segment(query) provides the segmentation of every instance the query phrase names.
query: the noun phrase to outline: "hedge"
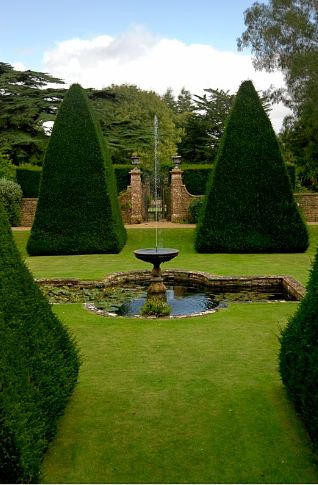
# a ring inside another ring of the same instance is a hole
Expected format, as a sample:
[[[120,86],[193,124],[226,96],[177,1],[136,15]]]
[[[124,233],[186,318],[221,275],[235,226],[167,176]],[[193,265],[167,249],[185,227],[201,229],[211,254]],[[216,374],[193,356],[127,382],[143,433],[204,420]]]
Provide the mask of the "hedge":
[[[17,167],[16,171],[16,175],[17,181],[21,187],[23,193],[23,197],[30,198],[37,198],[39,193],[39,189],[41,176],[42,172],[42,167],[29,165],[22,165]]]
[[[213,165],[201,164],[183,164],[179,167],[183,170],[183,182],[187,189],[190,194],[195,195],[202,195],[206,193],[206,187],[210,174],[213,169]]]
[[[205,195],[207,182],[213,165],[199,164],[187,164],[180,167],[183,171],[183,181],[189,193],[193,195]],[[37,166],[28,166],[27,165],[17,167],[17,181],[21,187],[23,192],[23,197],[37,198],[38,196],[42,168]],[[125,190],[130,183],[130,177],[129,173],[132,169],[132,165],[128,165],[113,164],[114,171],[118,189],[118,193]],[[295,188],[296,180],[296,167],[290,164],[286,164],[287,171],[294,191]]]
[[[251,81],[245,81],[241,85],[230,113],[215,162],[208,184],[204,207],[196,230],[195,247],[200,252],[258,253],[263,252],[304,252],[308,246],[308,234],[306,226],[301,217],[293,197],[292,189],[273,128]]]
[[[17,167],[16,176],[17,174],[17,181],[21,187],[23,192],[23,197],[30,198],[37,198],[39,193],[39,189],[41,176],[42,172],[42,167],[29,165],[24,165]],[[125,190],[130,183],[130,177],[129,173],[133,167],[130,165],[113,165],[116,180],[117,184],[118,193]]]
[[[126,242],[126,232],[122,222],[117,195],[116,181],[108,149],[103,139],[100,128],[95,119],[85,92],[79,84],[73,84],[64,98],[56,118],[44,160],[37,208],[27,248],[30,255],[78,254],[101,253],[118,253]]]
[[[190,194],[195,195],[203,195],[206,193],[207,185],[211,171],[213,169],[213,165],[209,164],[182,164],[180,168],[182,169],[183,173],[183,182],[187,189]],[[286,164],[287,171],[290,181],[293,190],[295,190],[296,182],[296,169],[295,165],[290,164]]]
[[[0,202],[0,337],[1,341],[0,364],[0,483],[38,483],[40,476],[40,466],[49,441],[55,436],[58,418],[62,415],[77,380],[80,361],[78,348],[69,332],[53,313],[49,304],[34,281],[32,275],[22,261],[15,245],[4,209]]]
[[[301,417],[317,450],[318,447],[318,416],[317,412],[318,406],[318,250],[313,264],[305,296],[301,302],[295,314],[289,321],[287,326],[282,332],[280,340],[281,346],[279,360],[281,378],[287,389],[288,393],[294,404],[297,412]]]
[[[129,166],[128,164],[122,165],[118,164],[114,164],[113,166],[116,180],[117,184],[118,193],[125,191],[130,184],[130,177],[129,173],[132,169],[133,168],[131,164]]]

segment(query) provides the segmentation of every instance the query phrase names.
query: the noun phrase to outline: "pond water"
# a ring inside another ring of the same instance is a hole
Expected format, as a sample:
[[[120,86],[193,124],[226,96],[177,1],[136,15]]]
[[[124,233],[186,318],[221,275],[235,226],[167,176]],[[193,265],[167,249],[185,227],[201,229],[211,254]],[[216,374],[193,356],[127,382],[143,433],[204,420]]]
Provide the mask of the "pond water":
[[[166,300],[171,309],[170,316],[180,316],[203,313],[215,310],[226,306],[232,302],[249,303],[254,302],[287,301],[292,299],[287,293],[280,289],[276,291],[269,292],[269,291],[264,292],[249,290],[229,291],[217,290],[206,287],[187,286],[181,285],[167,286]],[[143,294],[129,299],[119,306],[115,313],[122,316],[130,316],[139,315],[140,311],[146,300],[146,288],[144,288]]]
[[[238,288],[229,290],[211,288],[204,286],[188,286],[180,284],[167,285],[167,291],[166,296],[167,302],[171,309],[170,316],[182,316],[214,311],[234,302],[239,303],[286,301],[294,300],[282,287],[275,288],[271,291],[259,289],[251,289],[243,290]],[[90,308],[102,311],[106,314],[111,313],[115,315],[126,316],[136,316],[140,314],[140,311],[146,300],[148,282],[143,285],[138,285],[134,284],[117,287],[105,288],[101,286],[97,287],[85,288],[77,286],[62,286],[58,287],[50,286],[41,287],[51,303],[90,303]]]

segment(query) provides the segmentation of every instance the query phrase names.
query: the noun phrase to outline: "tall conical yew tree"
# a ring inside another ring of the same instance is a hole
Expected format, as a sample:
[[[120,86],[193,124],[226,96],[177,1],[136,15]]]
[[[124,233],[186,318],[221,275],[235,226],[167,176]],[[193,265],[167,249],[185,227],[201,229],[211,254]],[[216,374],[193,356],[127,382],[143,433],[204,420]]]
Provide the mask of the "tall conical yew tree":
[[[205,202],[197,228],[195,246],[198,252],[241,252],[249,253],[268,252],[304,252],[308,246],[308,231],[294,200],[290,183],[273,128],[251,81],[246,81],[241,84],[228,119],[216,159],[214,171],[208,184]]]
[[[280,371],[281,377],[294,404],[297,412],[303,420],[309,434],[317,450],[318,447],[318,331],[318,250],[311,271],[311,276],[308,283],[305,296],[301,302],[295,314],[289,321],[287,326],[282,332],[281,338],[280,361]]]
[[[126,234],[121,217],[117,195],[116,182],[108,150],[102,136],[100,128],[95,119],[85,92],[79,84],[73,84],[67,93],[59,110],[45,156],[36,213],[27,248],[30,255],[78,254],[93,253],[118,253],[126,242]]]
[[[4,208],[0,202],[0,339],[1,343],[0,360],[0,483],[38,483],[41,463],[49,442],[56,432],[57,420],[64,410],[76,382],[80,363],[78,347],[69,332],[53,313],[49,304],[33,279],[32,275],[22,261],[15,245]]]

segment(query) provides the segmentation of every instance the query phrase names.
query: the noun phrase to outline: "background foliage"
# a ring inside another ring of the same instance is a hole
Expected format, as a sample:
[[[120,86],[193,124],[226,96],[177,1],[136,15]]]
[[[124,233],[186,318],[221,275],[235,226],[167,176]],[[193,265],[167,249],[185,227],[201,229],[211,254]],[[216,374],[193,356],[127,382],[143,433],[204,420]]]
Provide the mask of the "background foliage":
[[[267,4],[256,2],[245,12],[245,21],[246,29],[238,41],[239,48],[249,47],[253,51],[255,68],[269,71],[282,70],[285,76],[287,87],[287,92],[274,93],[274,97],[281,99],[292,109],[293,113],[286,118],[282,137],[284,150],[290,161],[295,162],[299,165],[302,183],[309,188],[318,190],[318,118],[317,114],[318,98],[318,5],[316,0],[270,0]]]
[[[5,210],[7,214],[11,226],[18,226],[20,221],[21,213],[21,209],[22,191],[20,185],[13,181],[5,178],[0,178],[0,203],[2,203]]]

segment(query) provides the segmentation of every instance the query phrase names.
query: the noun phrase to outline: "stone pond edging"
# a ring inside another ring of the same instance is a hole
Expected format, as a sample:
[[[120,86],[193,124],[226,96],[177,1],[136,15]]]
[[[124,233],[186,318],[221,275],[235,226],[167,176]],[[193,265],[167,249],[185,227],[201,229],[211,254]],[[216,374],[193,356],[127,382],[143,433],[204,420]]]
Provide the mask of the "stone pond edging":
[[[281,285],[295,300],[299,301],[304,297],[306,290],[304,286],[291,276],[282,275],[278,276],[220,276],[198,271],[172,270],[162,271],[163,280],[167,284],[187,283],[190,284],[201,285],[212,288],[225,289],[231,290],[237,288],[255,290],[259,289],[268,290],[276,289]],[[104,288],[123,285],[127,283],[142,283],[150,281],[151,273],[149,270],[137,270],[133,271],[112,273],[102,280],[94,281],[88,281],[70,278],[66,279],[38,279],[36,280],[39,285],[70,286],[79,286],[83,288],[90,288],[95,287]],[[117,315],[97,309],[91,302],[84,305],[89,311],[105,316],[117,316]],[[208,313],[205,312],[197,315],[202,315]],[[216,311],[212,310],[210,313]]]

